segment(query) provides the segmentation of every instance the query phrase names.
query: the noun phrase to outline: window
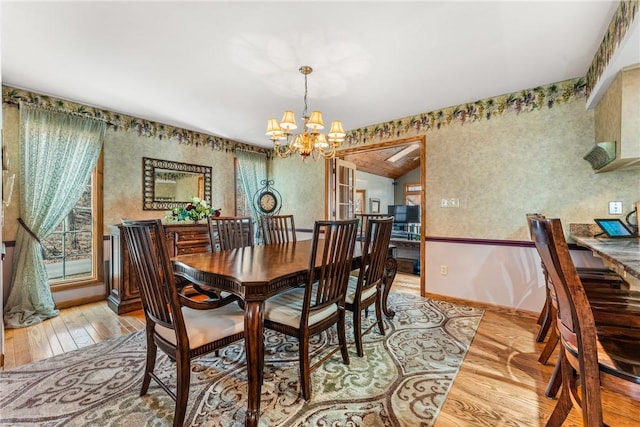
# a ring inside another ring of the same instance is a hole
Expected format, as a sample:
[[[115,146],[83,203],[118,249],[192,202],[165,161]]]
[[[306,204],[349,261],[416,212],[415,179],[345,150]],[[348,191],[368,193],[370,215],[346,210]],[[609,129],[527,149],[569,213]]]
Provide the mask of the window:
[[[98,267],[102,262],[102,236],[101,193],[97,190],[102,187],[98,181],[102,174],[97,172],[101,167],[101,159],[99,165],[94,170],[91,178],[77,204],[51,235],[42,241],[44,262],[52,288],[63,287],[72,287],[102,281],[102,272]]]
[[[405,191],[404,197],[406,205],[421,205],[421,185],[418,183],[412,183],[410,184],[405,184]]]

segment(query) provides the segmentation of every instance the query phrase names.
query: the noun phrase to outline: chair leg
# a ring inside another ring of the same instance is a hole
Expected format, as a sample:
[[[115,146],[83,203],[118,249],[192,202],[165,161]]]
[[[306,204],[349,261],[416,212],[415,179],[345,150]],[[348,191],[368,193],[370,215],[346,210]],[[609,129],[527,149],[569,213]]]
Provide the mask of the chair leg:
[[[186,413],[187,404],[189,395],[190,375],[190,361],[188,357],[177,353],[176,358],[177,380],[176,405],[175,409],[173,427],[182,427]]]
[[[546,300],[541,311],[536,321],[537,324],[540,325],[543,323],[543,320],[546,316],[548,309],[548,304]]]
[[[543,349],[540,354],[538,361],[543,364],[546,364],[549,358],[553,353],[559,341],[559,337],[555,328],[552,328],[550,334],[549,338]]]
[[[549,398],[555,398],[557,395],[560,388],[562,384],[562,373],[561,371],[562,367],[561,358],[559,357],[556,362],[554,369],[550,378],[546,389],[545,390],[545,396]]]
[[[357,306],[353,312],[354,337],[358,357],[363,357],[363,350],[362,333],[362,329],[361,312]]]
[[[381,292],[379,290],[378,292],[378,297],[376,300],[375,305],[376,315],[379,331],[381,335],[385,335],[384,324],[383,318],[382,315],[382,305],[381,301],[379,297]]]
[[[310,372],[309,351],[309,339],[299,339],[299,354],[300,376],[300,380],[302,396],[305,400],[309,400],[311,396]]]
[[[538,323],[540,327],[538,334],[536,338],[536,342],[543,342],[547,334],[552,323],[551,308],[550,310],[551,303],[550,298],[551,297],[547,296],[545,303],[538,319]]]
[[[347,365],[350,363],[347,345],[346,336],[346,327],[345,312],[344,308],[340,308],[340,313],[337,325],[338,331],[338,336],[343,362],[343,363]]]
[[[151,332],[147,329],[147,337],[146,341],[147,347],[145,367],[143,381],[140,393],[140,396],[147,394],[148,388],[150,384],[151,374],[154,370],[156,362],[157,347],[152,337]]]
[[[571,389],[570,389],[572,381],[575,382],[575,378],[572,379],[573,374],[573,370],[566,358],[564,354],[564,348],[559,358],[561,360],[562,382],[561,392],[555,407],[551,415],[547,421],[546,427],[552,427],[561,426],[567,417],[573,406],[573,403],[571,397]]]

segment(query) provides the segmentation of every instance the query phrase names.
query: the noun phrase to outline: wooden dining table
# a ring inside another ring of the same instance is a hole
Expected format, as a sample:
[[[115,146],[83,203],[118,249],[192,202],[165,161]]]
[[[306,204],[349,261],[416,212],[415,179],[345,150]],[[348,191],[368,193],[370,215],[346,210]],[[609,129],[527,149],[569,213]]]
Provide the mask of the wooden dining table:
[[[245,346],[248,377],[248,406],[245,418],[245,426],[257,426],[260,413],[261,388],[263,380],[264,357],[263,344],[264,304],[265,300],[292,287],[299,286],[308,278],[310,253],[312,249],[312,240],[302,240],[295,242],[281,244],[239,248],[227,251],[181,255],[172,258],[173,267],[176,274],[202,286],[229,292],[239,297],[244,301],[245,311]],[[397,265],[390,251],[386,265],[386,273],[382,291],[382,308],[385,315],[392,318],[395,313],[387,307],[387,298],[396,273]],[[356,243],[353,256],[352,269],[360,268],[362,259],[361,243]]]

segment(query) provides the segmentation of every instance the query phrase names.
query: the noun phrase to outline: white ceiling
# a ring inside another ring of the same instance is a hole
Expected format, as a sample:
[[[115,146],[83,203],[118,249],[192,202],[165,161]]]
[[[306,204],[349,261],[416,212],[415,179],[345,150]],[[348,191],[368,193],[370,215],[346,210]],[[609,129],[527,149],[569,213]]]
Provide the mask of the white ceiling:
[[[281,116],[284,109],[293,109],[299,121],[303,107],[304,79],[297,69],[304,64],[315,68],[309,79],[309,110],[322,110],[326,124],[340,118],[347,130],[585,75],[617,6],[618,1],[511,1],[462,1],[252,2],[148,2],[144,1],[100,2],[1,2],[1,39],[2,83],[146,119],[194,130],[256,145],[270,146],[265,132],[267,119]]]

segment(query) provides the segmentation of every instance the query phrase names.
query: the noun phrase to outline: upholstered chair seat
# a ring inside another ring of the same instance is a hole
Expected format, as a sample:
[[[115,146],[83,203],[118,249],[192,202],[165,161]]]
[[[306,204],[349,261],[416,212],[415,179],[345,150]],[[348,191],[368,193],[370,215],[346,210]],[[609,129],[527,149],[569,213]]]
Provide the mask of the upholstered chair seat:
[[[244,329],[244,311],[236,304],[229,304],[214,311],[208,310],[202,310],[185,307],[181,308],[183,316],[190,349],[195,349],[211,342],[219,340],[231,335],[243,333]],[[155,332],[165,340],[169,342],[173,345],[177,345],[175,330],[156,324],[155,327]]]
[[[353,275],[349,277],[349,281],[345,301],[345,303],[352,304],[355,302],[357,288],[358,282],[358,277]],[[378,288],[372,287],[362,291],[361,297],[361,302],[376,294]]]
[[[265,317],[273,321],[296,328],[300,328],[304,298],[305,288],[295,288],[291,290],[268,299],[265,304]],[[310,315],[308,321],[308,326],[313,325],[331,316],[337,312],[338,308],[337,304],[332,304]],[[315,291],[312,297],[315,300]]]

